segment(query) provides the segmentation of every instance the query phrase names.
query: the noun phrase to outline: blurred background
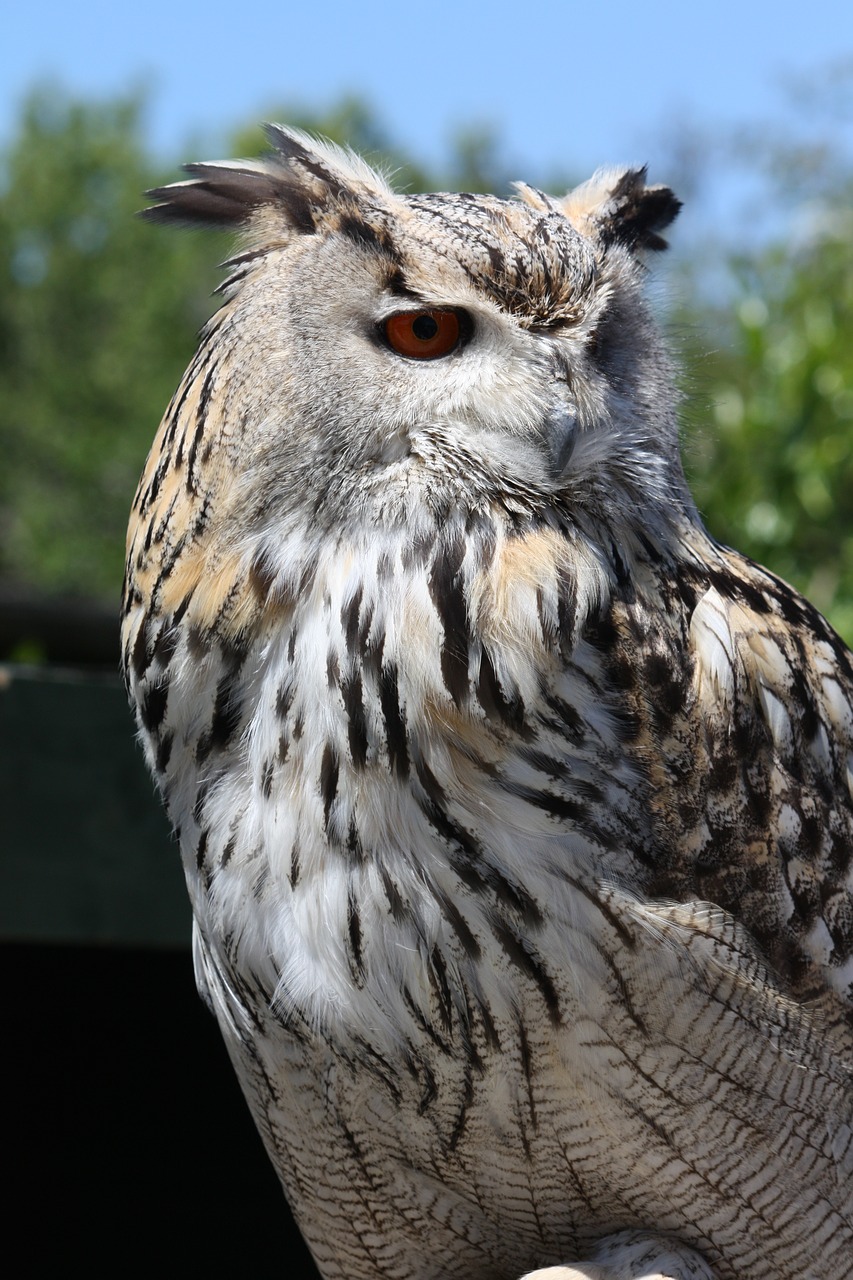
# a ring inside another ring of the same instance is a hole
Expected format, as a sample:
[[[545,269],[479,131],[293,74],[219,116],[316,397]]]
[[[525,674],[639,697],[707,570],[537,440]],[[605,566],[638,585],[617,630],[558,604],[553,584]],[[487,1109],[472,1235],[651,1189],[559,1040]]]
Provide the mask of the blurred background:
[[[42,1264],[85,1251],[97,1276],[112,1266],[115,1239],[157,1259],[167,1235],[214,1276],[232,1270],[310,1276],[211,1024],[192,992],[188,919],[175,850],[144,773],[117,675],[117,613],[128,506],[160,416],[194,348],[229,243],[218,235],[153,228],[133,218],[146,188],[177,178],[181,162],[259,153],[261,120],[288,121],[347,144],[393,170],[401,188],[506,191],[514,178],[560,193],[602,165],[648,162],[651,180],[671,184],[686,202],[667,256],[652,263],[652,289],[683,372],[685,465],[711,533],[745,551],[806,592],[850,643],[853,626],[853,8],[845,2],[683,4],[430,0],[417,6],[331,0],[315,7],[259,0],[249,9],[153,0],[139,7],[47,1],[6,14],[0,58],[0,663],[0,920],[20,1106],[21,1187],[50,1203],[55,1229],[33,1243]]]

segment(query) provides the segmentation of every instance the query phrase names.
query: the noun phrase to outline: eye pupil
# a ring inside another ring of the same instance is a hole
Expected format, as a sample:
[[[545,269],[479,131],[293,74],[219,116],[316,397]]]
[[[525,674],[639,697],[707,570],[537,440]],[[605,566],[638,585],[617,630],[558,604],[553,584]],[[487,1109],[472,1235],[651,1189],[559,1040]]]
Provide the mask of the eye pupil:
[[[424,314],[416,317],[412,324],[412,332],[416,338],[423,341],[427,341],[435,337],[439,330],[439,326],[435,318],[430,314]]]

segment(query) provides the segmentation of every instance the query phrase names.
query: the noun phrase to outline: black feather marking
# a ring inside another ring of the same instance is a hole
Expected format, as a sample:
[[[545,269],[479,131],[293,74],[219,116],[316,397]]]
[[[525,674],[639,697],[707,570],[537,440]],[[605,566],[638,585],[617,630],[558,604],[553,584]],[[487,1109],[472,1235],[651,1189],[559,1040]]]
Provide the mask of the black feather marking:
[[[409,916],[403,899],[397,887],[391,878],[387,869],[381,862],[379,867],[387,900],[392,917],[399,924]]]
[[[432,1042],[447,1056],[452,1056],[452,1044],[440,1035],[439,1032],[426,1016],[412,996],[407,986],[403,986],[401,993],[405,1004],[418,1027],[423,1030]]]
[[[264,131],[269,141],[281,159],[298,162],[300,166],[318,180],[329,193],[338,198],[348,194],[348,189],[322,161],[289,132],[280,126],[273,123],[269,123],[264,126]]]
[[[560,819],[583,827],[589,812],[583,803],[548,791],[542,791],[513,781],[505,780],[503,786],[506,791],[524,801]]]
[[[421,1064],[421,1073],[424,1083],[422,1093],[418,1105],[418,1115],[424,1115],[432,1103],[438,1097],[438,1091],[435,1076],[427,1063],[423,1062]]]
[[[357,900],[351,888],[348,897],[348,930],[350,967],[353,980],[358,987],[362,987],[365,977],[365,969],[363,951],[362,929]]]
[[[457,533],[440,544],[434,557],[428,580],[429,590],[444,630],[441,654],[441,667],[444,683],[457,707],[462,707],[468,692],[469,625],[461,569],[465,551],[465,541]]]
[[[325,746],[321,763],[320,778],[320,790],[323,801],[324,811],[324,826],[328,828],[329,815],[332,804],[336,798],[339,776],[339,760],[337,752],[328,741]]]
[[[264,799],[269,800],[272,789],[272,783],[275,767],[275,759],[270,759],[266,761],[262,771],[261,782],[261,791]]]
[[[544,689],[543,698],[554,718],[540,717],[544,724],[555,729],[570,742],[574,745],[580,745],[585,739],[584,722],[578,711],[570,704],[552,693],[549,689]]]
[[[557,622],[561,652],[567,659],[573,653],[576,643],[577,601],[575,580],[560,569],[558,576]]]
[[[251,891],[255,901],[259,903],[263,902],[265,896],[270,882],[270,869],[268,864],[264,864],[255,875],[251,883]]]
[[[275,573],[270,566],[264,550],[260,549],[254,556],[249,570],[248,578],[249,584],[259,604],[265,603],[275,580]]]
[[[236,822],[223,849],[220,865],[223,868],[227,867],[231,860],[236,848]]]
[[[475,936],[453,900],[439,891],[434,890],[442,909],[442,918],[449,923],[460,942],[465,953],[471,960],[477,961],[481,960],[482,950]]]
[[[649,1038],[649,1028],[647,1022],[635,1007],[632,992],[623,970],[615,960],[610,949],[598,941],[593,939],[591,943],[611,975],[612,980],[619,993],[618,1003],[621,1011],[627,1014],[633,1022],[640,1035],[647,1039]]]
[[[410,301],[423,302],[423,297],[408,285],[403,271],[400,266],[393,266],[388,271],[385,281],[385,287],[388,292],[397,297],[404,298]]]
[[[390,260],[399,267],[399,253],[389,235],[353,212],[341,215],[339,225],[340,232],[359,248],[367,249]]]
[[[419,758],[416,763],[416,773],[424,792],[424,797],[420,802],[421,807],[430,822],[451,846],[456,846],[464,851],[472,865],[476,865],[480,859],[480,850],[475,840],[457,823],[447,813],[445,795],[440,784],[424,760]]]
[[[518,690],[513,691],[510,697],[506,696],[495,671],[488,649],[484,646],[482,650],[477,686],[477,696],[488,718],[501,721],[514,731],[521,732],[524,728],[524,703]]]
[[[336,1110],[335,1119],[351,1156],[359,1169],[362,1185],[368,1186],[372,1185],[373,1172],[356,1137],[348,1126],[347,1121],[342,1111]],[[271,1084],[269,1096],[275,1097],[276,1093],[274,1088]]]
[[[459,1112],[450,1135],[448,1145],[450,1150],[454,1151],[462,1138],[467,1122],[471,1105],[474,1099],[474,1091],[470,1060],[466,1060],[466,1069],[465,1088]]]
[[[139,702],[140,715],[143,725],[150,733],[154,733],[162,723],[166,713],[168,698],[168,680],[163,679],[151,684],[145,689]]]
[[[519,1045],[522,1070],[528,1087],[528,1097],[532,1123],[536,1126],[536,1110],[533,1092],[532,1067],[533,1066],[532,1055],[524,1023],[519,1023]]]
[[[168,666],[177,648],[180,638],[180,629],[169,622],[164,622],[159,629],[152,648],[151,660],[157,662],[164,667]]]
[[[488,862],[476,840],[447,813],[442,789],[424,760],[417,760],[416,773],[426,794],[419,804],[432,826],[448,843],[452,851],[452,868],[461,880],[480,898],[493,895],[495,901],[507,906],[517,914],[527,929],[532,931],[541,926],[543,919],[539,906],[521,885],[514,885],[499,869]],[[458,912],[445,899],[444,906],[445,914],[451,914],[454,926],[469,955],[479,955],[479,947],[470,930]]]
[[[242,715],[242,703],[238,693],[239,683],[236,678],[238,671],[229,671],[220,680],[217,686],[213,716],[209,732],[212,749],[221,749],[226,746],[239,727]]]
[[[772,612],[772,606],[769,597],[757,585],[740,577],[735,578],[728,570],[709,570],[707,574],[707,582],[717,590],[724,600],[733,598],[747,606],[759,615],[765,615]],[[786,611],[784,615],[791,625],[801,625],[804,620],[802,608],[795,608],[791,611]],[[780,594],[776,599],[786,600],[789,606],[800,604],[790,589],[786,588],[785,592]]]
[[[405,716],[400,704],[397,672],[396,665],[388,663],[382,667],[379,677],[379,687],[380,703],[385,724],[388,754],[391,768],[401,778],[406,778],[409,770],[409,757]]]
[[[201,781],[197,788],[193,808],[193,817],[196,823],[201,824],[207,797],[213,784],[213,778],[206,778]]]
[[[215,361],[210,364],[205,375],[200,392],[195,417],[195,429],[187,458],[185,483],[189,491],[195,491],[196,478],[194,474],[196,457],[201,441],[209,428],[208,409],[219,367]]]
[[[567,882],[575,890],[581,894],[599,911],[617,934],[625,948],[632,953],[636,950],[636,941],[634,935],[619,916],[611,910],[602,897],[596,890],[585,885],[582,881],[570,876],[566,876]]]
[[[476,564],[481,572],[489,568],[494,558],[497,546],[497,538],[494,520],[480,512],[470,512],[466,519],[466,535],[473,539],[476,550]]]
[[[553,980],[544,967],[541,958],[531,945],[528,940],[509,927],[506,921],[496,914],[491,914],[490,924],[495,937],[504,950],[510,961],[533,981],[539,990],[553,1024],[559,1025],[562,1018],[559,997]]]
[[[633,249],[665,250],[668,242],[657,234],[673,222],[683,205],[667,186],[645,187],[646,168],[626,171],[610,194],[611,209],[601,222],[604,244],[618,243]]]
[[[363,592],[360,585],[355,591],[351,599],[341,610],[341,624],[344,630],[346,649],[349,654],[353,654],[356,638],[358,634],[359,618]]]
[[[205,864],[207,847],[209,836],[208,830],[206,828],[201,831],[196,851],[196,866],[199,871],[203,870]]]
[[[382,630],[375,635],[371,635],[374,612],[373,606],[368,604],[360,621],[358,640],[359,652],[365,668],[376,674],[380,670],[384,651],[385,639],[385,634]]]
[[[289,680],[285,680],[279,687],[277,691],[275,708],[277,716],[282,721],[286,720],[291,707],[295,691],[294,684]]]
[[[150,658],[148,654],[147,637],[149,622],[147,614],[138,627],[133,647],[131,661],[134,671],[138,679],[142,678],[150,663]]]
[[[364,865],[365,861],[365,853],[361,841],[358,829],[354,820],[351,820],[346,840],[346,849],[352,863],[356,865]]]
[[[367,725],[363,697],[362,676],[357,670],[351,678],[344,679],[341,685],[341,691],[348,724],[348,741],[353,765],[359,769],[365,765],[367,756],[368,746]]]
[[[163,511],[155,526],[152,521],[151,527],[153,530],[153,543],[159,545],[163,542],[169,530],[176,506],[178,505],[179,499],[176,493],[171,499],[165,511]],[[158,466],[158,475],[160,470]]]
[[[542,913],[537,903],[520,885],[515,885],[495,867],[484,861],[482,856],[472,857],[470,852],[471,842],[458,827],[448,819],[447,824],[457,831],[456,844],[463,840],[467,843],[461,847],[461,856],[451,856],[451,866],[460,879],[480,899],[494,894],[495,901],[508,908],[518,916],[526,929],[532,932],[539,928],[543,921]]]
[[[156,757],[156,769],[159,774],[164,774],[167,768],[170,759],[174,741],[174,734],[170,731],[163,734],[158,746]]]
[[[488,254],[492,271],[495,276],[499,278],[506,275],[506,265],[505,258],[502,252],[496,245],[489,243],[487,247]]]
[[[358,1067],[367,1067],[388,1091],[397,1104],[401,1101],[401,1091],[397,1081],[397,1070],[387,1059],[383,1057],[369,1041],[359,1036],[353,1035],[352,1044],[357,1052],[353,1056],[338,1046],[337,1054],[350,1066],[354,1066],[357,1061]]]
[[[449,1036],[452,1032],[453,1018],[453,1004],[447,977],[446,965],[438,947],[434,947],[431,956],[431,961],[429,969],[429,979],[438,1004],[439,1014],[444,1032]]]

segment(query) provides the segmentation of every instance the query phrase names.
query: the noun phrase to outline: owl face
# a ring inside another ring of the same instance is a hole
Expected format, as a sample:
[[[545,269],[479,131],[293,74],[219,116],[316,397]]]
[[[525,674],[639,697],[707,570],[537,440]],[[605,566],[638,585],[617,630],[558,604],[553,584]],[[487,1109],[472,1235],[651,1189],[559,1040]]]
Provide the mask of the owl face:
[[[363,164],[329,146],[275,128],[273,157],[244,165],[191,165],[194,180],[152,193],[165,199],[148,213],[160,219],[205,220],[238,225],[246,250],[232,260],[224,307],[214,319],[216,363],[204,371],[203,400],[222,406],[216,421],[209,414],[201,452],[230,473],[209,513],[226,528],[267,528],[271,521],[339,527],[342,510],[353,525],[412,524],[414,512],[497,507],[522,516],[552,504],[632,509],[681,485],[670,374],[642,295],[641,249],[663,246],[656,231],[673,219],[679,204],[666,188],[645,188],[643,173],[604,174],[560,202],[523,186],[516,201],[464,194],[400,196]]]
[[[595,263],[590,246],[558,213],[541,216],[501,201],[479,202],[470,212],[463,198],[449,196],[362,208],[359,219],[334,212],[316,231],[272,252],[243,287],[234,312],[235,338],[264,331],[275,345],[258,369],[258,391],[268,409],[258,416],[253,445],[260,468],[287,469],[286,454],[295,452],[311,465],[298,467],[300,491],[311,485],[318,466],[354,499],[371,497],[384,507],[413,488],[428,498],[453,487],[477,488],[482,499],[515,491],[545,496],[560,485],[577,433],[583,399],[575,371],[586,365],[589,338],[601,309],[602,294],[594,293]],[[477,234],[468,253],[458,224],[462,212]]]

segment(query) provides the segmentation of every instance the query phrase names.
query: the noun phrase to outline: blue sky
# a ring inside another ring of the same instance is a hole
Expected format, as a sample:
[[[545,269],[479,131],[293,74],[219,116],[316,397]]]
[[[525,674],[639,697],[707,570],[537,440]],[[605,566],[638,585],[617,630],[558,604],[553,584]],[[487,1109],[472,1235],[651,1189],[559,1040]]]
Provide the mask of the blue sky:
[[[366,95],[403,149],[433,164],[441,160],[454,127],[490,122],[497,126],[511,173],[537,180],[556,170],[582,177],[601,164],[649,161],[653,178],[661,179],[675,132],[686,124],[716,132],[772,118],[797,128],[796,112],[783,113],[781,85],[791,77],[819,81],[829,63],[853,58],[853,4],[848,0],[775,0],[659,1],[507,0],[420,0],[415,4],[326,0],[322,3],[258,0],[253,4],[151,0],[132,6],[94,0],[43,0],[38,4],[15,4],[4,17],[0,65],[0,142],[11,137],[20,100],[36,79],[53,78],[82,95],[113,95],[141,83],[150,84],[149,140],[166,159],[210,158],[221,153],[233,128],[270,115],[278,104],[292,101],[322,108],[349,91]],[[849,119],[840,142],[853,151],[853,124]]]

